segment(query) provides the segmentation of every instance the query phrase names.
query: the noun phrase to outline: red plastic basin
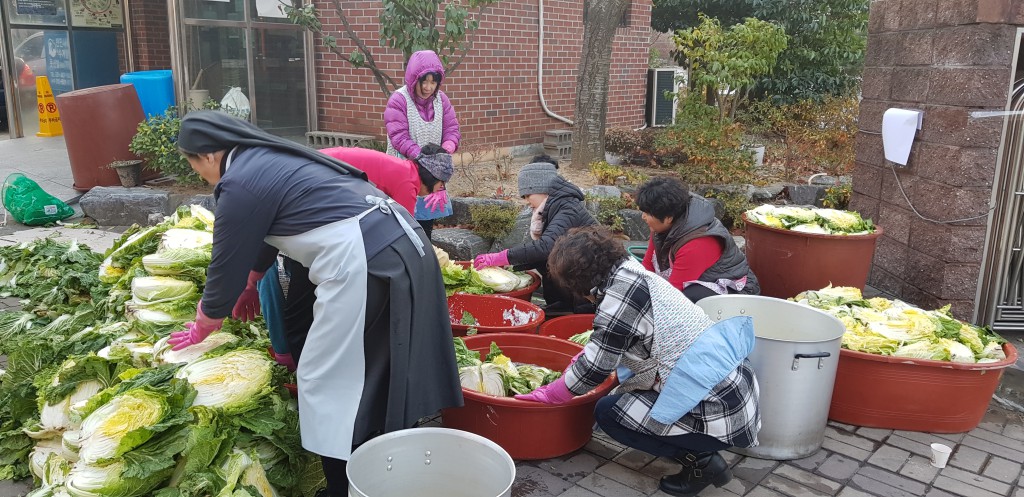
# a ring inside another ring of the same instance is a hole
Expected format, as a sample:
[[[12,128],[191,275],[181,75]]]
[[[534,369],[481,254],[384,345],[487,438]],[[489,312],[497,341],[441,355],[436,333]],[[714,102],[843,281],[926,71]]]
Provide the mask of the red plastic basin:
[[[465,404],[462,408],[446,409],[442,411],[442,422],[445,427],[469,431],[489,439],[501,446],[515,459],[531,460],[552,458],[570,453],[584,446],[591,438],[594,421],[594,406],[599,399],[609,393],[617,382],[614,374],[592,391],[565,404],[556,406],[517,400],[511,397],[495,397],[463,388]],[[583,348],[579,345],[565,340],[535,335],[503,333],[465,337],[467,348],[486,354],[493,340],[513,362],[534,364],[556,370],[564,370],[572,358]]]
[[[594,314],[572,314],[558,317],[548,320],[541,324],[538,334],[544,336],[549,336],[566,340],[577,334],[593,329]]]
[[[967,432],[977,427],[983,417],[1002,376],[1003,370],[1017,361],[1017,352],[1011,344],[1004,344],[1005,360],[993,363],[969,364],[903,358],[864,353],[845,349],[841,350],[828,419],[859,426],[937,433],[958,433]]]
[[[541,279],[534,271],[526,271],[531,276],[532,280],[531,284],[524,288],[510,292],[499,293],[495,293],[491,295],[505,296],[524,300],[530,302],[532,299],[532,294],[541,286]],[[464,268],[468,268],[472,265],[472,261],[454,261],[455,263]]]
[[[480,333],[535,333],[540,323],[544,321],[544,312],[540,307],[525,301],[505,296],[493,295],[481,295],[457,293],[448,298],[449,312],[454,336],[465,336],[468,329],[472,327]],[[531,313],[532,318],[524,324],[512,325],[505,315],[511,311],[517,311]],[[469,312],[477,321],[477,325],[467,325],[461,324],[463,312]]]

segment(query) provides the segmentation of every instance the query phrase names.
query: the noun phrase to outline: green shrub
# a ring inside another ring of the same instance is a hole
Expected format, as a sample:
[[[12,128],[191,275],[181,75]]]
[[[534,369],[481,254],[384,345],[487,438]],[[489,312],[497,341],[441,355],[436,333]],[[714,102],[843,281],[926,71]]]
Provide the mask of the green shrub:
[[[708,190],[704,195],[705,198],[711,198],[720,200],[723,204],[725,211],[721,222],[729,229],[739,229],[743,227],[744,223],[742,219],[742,214],[753,206],[746,195],[739,193],[716,190]]]
[[[185,157],[179,153],[176,143],[181,122],[177,107],[170,107],[161,115],[153,115],[138,125],[137,132],[133,137],[129,145],[129,150],[146,160],[146,166],[156,169],[165,175],[177,177],[178,182],[184,184],[197,184],[203,181],[192,169]],[[203,103],[203,109],[214,110],[220,107],[216,101],[208,100]]]
[[[519,210],[515,206],[493,205],[472,205],[470,208],[470,213],[473,226],[473,231],[478,235],[488,240],[492,241],[502,239],[510,233],[514,226]]]
[[[683,183],[697,184],[750,183],[753,177],[753,155],[751,151],[742,149],[743,126],[727,118],[721,120],[717,110],[712,106],[703,103],[698,96],[691,95],[681,104],[675,123],[655,138],[655,147],[662,166],[676,168]]]
[[[654,128],[648,128],[641,130],[636,130],[629,128],[613,128],[606,131],[605,142],[605,148],[606,152],[622,156],[623,160],[628,164],[646,166],[654,164],[656,155],[654,145],[655,140],[658,130]]]
[[[616,198],[587,195],[585,200],[589,203],[596,203],[598,207],[597,215],[595,217],[598,222],[607,227],[614,233],[620,233],[624,232],[624,220],[619,211],[623,209],[631,209],[636,207],[630,198],[620,197]]]
[[[638,171],[610,164],[606,161],[597,161],[590,164],[590,170],[600,185],[616,185],[616,180],[620,177],[625,177],[626,184],[637,185],[647,180],[647,175]]]
[[[845,210],[848,208],[852,193],[852,187],[847,184],[839,184],[826,189],[824,197],[822,201],[822,205],[827,208]]]

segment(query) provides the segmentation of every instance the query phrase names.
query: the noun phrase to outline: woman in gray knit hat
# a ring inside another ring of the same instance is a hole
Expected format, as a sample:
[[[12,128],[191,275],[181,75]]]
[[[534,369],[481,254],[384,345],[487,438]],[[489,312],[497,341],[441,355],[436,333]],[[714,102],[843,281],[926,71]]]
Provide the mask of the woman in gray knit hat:
[[[597,225],[596,221],[584,206],[584,194],[580,189],[558,174],[558,161],[543,154],[536,157],[521,169],[518,176],[519,196],[525,200],[533,210],[530,229],[531,240],[514,247],[497,252],[478,255],[473,264],[478,269],[487,267],[513,265],[517,270],[536,269],[543,276],[543,294],[547,305],[544,310],[549,314],[574,312],[581,313],[592,312],[592,304],[574,297],[549,278],[547,267],[548,257],[556,241],[574,227]]]

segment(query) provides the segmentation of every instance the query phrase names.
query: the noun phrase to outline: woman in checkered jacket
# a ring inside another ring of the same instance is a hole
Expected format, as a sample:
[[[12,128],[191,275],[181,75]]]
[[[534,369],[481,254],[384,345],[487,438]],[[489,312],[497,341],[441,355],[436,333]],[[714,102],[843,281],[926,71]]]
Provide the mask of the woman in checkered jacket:
[[[663,477],[659,487],[666,493],[679,496],[695,495],[709,485],[722,486],[732,479],[730,470],[718,451],[732,447],[756,446],[760,423],[757,382],[747,357],[753,345],[753,328],[748,316],[716,323],[663,278],[644,269],[604,227],[575,228],[557,242],[548,261],[550,272],[564,287],[592,300],[597,307],[590,341],[559,380],[517,399],[562,404],[597,387],[620,365],[629,367],[635,374],[596,404],[595,416],[600,428],[620,443],[658,456],[673,458],[684,466],[680,473]]]

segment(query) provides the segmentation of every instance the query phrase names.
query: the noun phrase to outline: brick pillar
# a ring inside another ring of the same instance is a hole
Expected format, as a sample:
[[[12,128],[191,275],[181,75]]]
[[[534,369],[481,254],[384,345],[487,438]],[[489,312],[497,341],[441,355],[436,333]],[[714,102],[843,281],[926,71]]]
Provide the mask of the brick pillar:
[[[130,15],[135,67],[137,71],[161,69],[170,69],[171,65],[168,16],[167,12],[168,8],[166,0],[132,0],[127,3]]]
[[[884,110],[895,107],[923,110],[923,127],[913,144],[908,167],[895,169],[907,196],[922,216],[938,220],[960,219],[985,213],[990,200],[1002,125],[1002,118],[971,118],[971,111],[1004,109],[1007,99],[1016,25],[1011,25],[1010,10],[993,0],[876,0],[871,2],[863,87],[851,207],[872,218],[886,231],[878,243],[868,284],[887,293],[927,309],[950,304],[958,318],[972,318],[985,238],[986,218],[952,225],[929,222],[914,214],[901,192],[889,163],[884,160],[880,129]]]

